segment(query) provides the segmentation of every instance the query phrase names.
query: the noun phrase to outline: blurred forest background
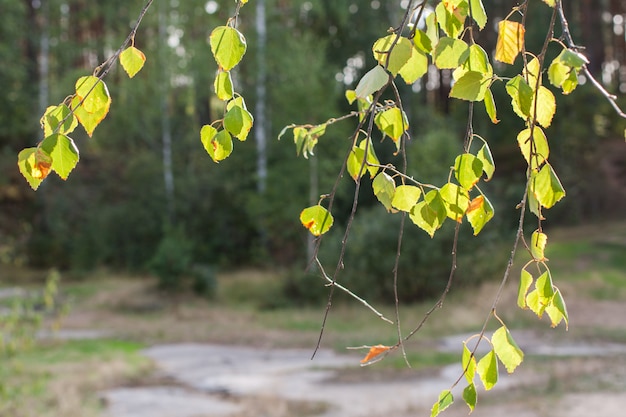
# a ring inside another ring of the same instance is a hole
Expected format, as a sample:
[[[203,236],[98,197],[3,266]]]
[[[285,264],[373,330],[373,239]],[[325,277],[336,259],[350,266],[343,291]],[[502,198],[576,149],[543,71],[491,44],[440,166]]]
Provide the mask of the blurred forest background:
[[[319,123],[350,111],[344,95],[373,64],[371,43],[400,22],[405,1],[299,0],[264,0],[266,38],[256,18],[260,0],[251,1],[243,8],[238,25],[248,40],[248,51],[235,77],[236,90],[242,93],[258,123],[246,143],[236,143],[233,155],[218,165],[212,162],[200,144],[199,127],[220,117],[221,103],[213,97],[212,84],[216,68],[207,40],[212,28],[225,22],[234,11],[234,1],[156,0],[137,33],[136,44],[148,56],[145,68],[131,81],[118,66],[105,80],[113,100],[110,113],[91,138],[74,134],[82,159],[66,183],[52,176],[34,193],[17,170],[17,152],[42,140],[39,119],[46,107],[61,102],[72,90],[77,77],[89,74],[122,44],[143,5],[143,0],[0,0],[0,269],[9,265],[63,269],[79,276],[98,268],[155,273],[164,287],[177,288],[183,276],[196,276],[196,288],[210,287],[211,270],[247,266],[285,269],[285,295],[302,301],[315,296],[302,272],[306,264],[307,233],[297,220],[301,210],[331,188],[350,142],[353,120],[333,125],[321,140],[314,159],[296,158],[293,142],[275,140],[283,126],[292,123]],[[558,94],[556,119],[546,133],[551,142],[552,158],[568,196],[548,213],[548,226],[578,224],[622,215],[626,206],[626,147],[624,143],[624,122],[589,82],[582,83],[568,98]],[[493,88],[501,122],[492,126],[481,104],[476,107],[474,130],[489,141],[496,163],[496,173],[486,192],[496,208],[496,216],[476,239],[468,228],[462,233],[459,275],[463,282],[476,282],[503,269],[508,248],[501,240],[514,234],[517,215],[515,208],[523,192],[525,163],[514,138],[522,125],[511,109],[502,83]],[[424,78],[401,91],[410,122],[412,140],[407,149],[413,176],[435,184],[442,182],[461,147],[467,119],[467,102],[448,100],[450,73],[432,68]],[[364,297],[385,297],[392,293],[390,276],[395,254],[399,216],[386,216],[366,184],[363,191],[341,279]],[[585,46],[590,68],[610,92],[626,97],[626,4],[621,0],[564,2],[574,40]],[[401,293],[407,301],[430,295],[446,284],[453,229],[445,229],[433,240],[408,221],[401,266]],[[324,240],[321,256],[331,261],[336,257],[342,228],[351,208],[354,182],[343,178],[335,208],[336,230]],[[538,50],[543,41],[551,10],[539,1],[531,1],[526,38],[529,50]],[[483,0],[491,21],[477,40],[493,51],[496,21],[509,13],[514,1]],[[390,148],[376,142],[379,158],[398,163]],[[256,113],[260,99],[265,102],[265,124]],[[259,155],[258,136],[267,138],[266,152]],[[259,158],[266,158],[267,175],[258,169]],[[518,67],[496,69],[514,74]],[[559,52],[549,48],[549,60]]]

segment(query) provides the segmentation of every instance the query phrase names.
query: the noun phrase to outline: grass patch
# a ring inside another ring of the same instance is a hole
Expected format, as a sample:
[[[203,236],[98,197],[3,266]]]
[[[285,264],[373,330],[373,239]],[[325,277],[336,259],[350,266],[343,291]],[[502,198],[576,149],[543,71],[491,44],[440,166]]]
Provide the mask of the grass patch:
[[[28,350],[5,359],[0,367],[0,415],[19,417],[88,417],[98,415],[100,406],[97,396],[98,391],[109,386],[133,379],[151,369],[150,361],[140,354],[141,344],[117,340],[99,340],[45,341]]]

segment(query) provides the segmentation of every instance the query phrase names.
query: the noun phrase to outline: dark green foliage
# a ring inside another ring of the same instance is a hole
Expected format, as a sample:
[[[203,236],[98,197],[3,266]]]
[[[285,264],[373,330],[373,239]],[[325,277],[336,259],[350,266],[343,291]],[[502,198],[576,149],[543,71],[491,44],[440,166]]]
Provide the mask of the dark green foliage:
[[[192,289],[195,294],[208,298],[212,298],[216,295],[217,287],[217,282],[215,269],[213,266],[197,264],[192,266],[190,273],[192,278]]]
[[[165,235],[159,244],[151,260],[149,261],[148,268],[157,276],[159,287],[164,290],[179,290],[182,286],[184,276],[190,273],[192,259],[191,255],[193,247],[192,242],[185,237],[180,231],[174,231]]]
[[[344,263],[345,267],[338,276],[338,282],[347,287],[361,297],[371,300],[381,300],[393,303],[393,269],[396,255],[398,235],[400,224],[400,214],[386,215],[383,207],[374,207],[359,212],[353,224],[349,239]],[[447,224],[432,239],[410,221],[407,216],[398,273],[398,295],[402,301],[414,301],[437,296],[443,291],[448,280],[452,262],[451,250],[454,234],[454,224]],[[506,260],[507,253],[498,236],[485,230],[477,237],[472,236],[471,230],[468,225],[463,225],[459,234],[458,265],[454,280],[456,285],[474,285],[497,276]],[[321,257],[326,261],[336,261],[340,248],[340,233],[331,233],[322,247]]]

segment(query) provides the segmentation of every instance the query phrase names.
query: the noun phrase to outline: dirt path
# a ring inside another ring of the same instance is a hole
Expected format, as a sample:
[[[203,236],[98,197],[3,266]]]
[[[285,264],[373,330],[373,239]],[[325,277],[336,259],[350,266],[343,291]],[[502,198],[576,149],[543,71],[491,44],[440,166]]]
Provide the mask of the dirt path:
[[[439,392],[449,387],[461,373],[460,365],[445,366],[431,375],[418,375],[387,380],[367,381],[351,377],[349,382],[340,377],[343,372],[353,372],[360,357],[340,355],[324,350],[319,352],[314,360],[310,361],[311,351],[304,349],[267,349],[205,344],[172,344],[152,347],[144,352],[175,385],[164,386],[120,388],[103,393],[109,407],[107,417],[246,417],[258,416],[279,417],[313,415],[323,417],[365,417],[386,415],[403,416],[427,415]],[[626,396],[618,392],[567,393],[558,391],[542,392],[549,385],[551,376],[532,367],[510,376],[502,372],[494,393],[479,393],[479,398],[485,402],[476,409],[472,416],[543,417],[621,416],[626,406]],[[529,333],[518,334],[518,339],[533,347],[530,354],[586,358],[605,357],[602,363],[626,354],[626,346],[617,344],[603,345],[584,344],[553,346],[546,345]],[[454,417],[466,416],[469,409],[462,403],[460,389],[455,394],[458,402],[444,415]],[[441,340],[441,350],[451,350],[464,335]],[[510,393],[524,388],[533,401],[521,400]],[[615,378],[624,377],[624,369],[617,369]]]

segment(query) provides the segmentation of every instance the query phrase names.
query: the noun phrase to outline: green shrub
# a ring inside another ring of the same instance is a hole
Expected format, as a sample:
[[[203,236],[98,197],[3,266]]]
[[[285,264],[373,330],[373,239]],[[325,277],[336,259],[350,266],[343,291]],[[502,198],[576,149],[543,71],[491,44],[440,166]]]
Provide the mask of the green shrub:
[[[167,233],[162,239],[148,265],[149,270],[157,276],[159,287],[165,290],[181,290],[184,276],[190,273],[191,269],[193,244],[180,231]]]

